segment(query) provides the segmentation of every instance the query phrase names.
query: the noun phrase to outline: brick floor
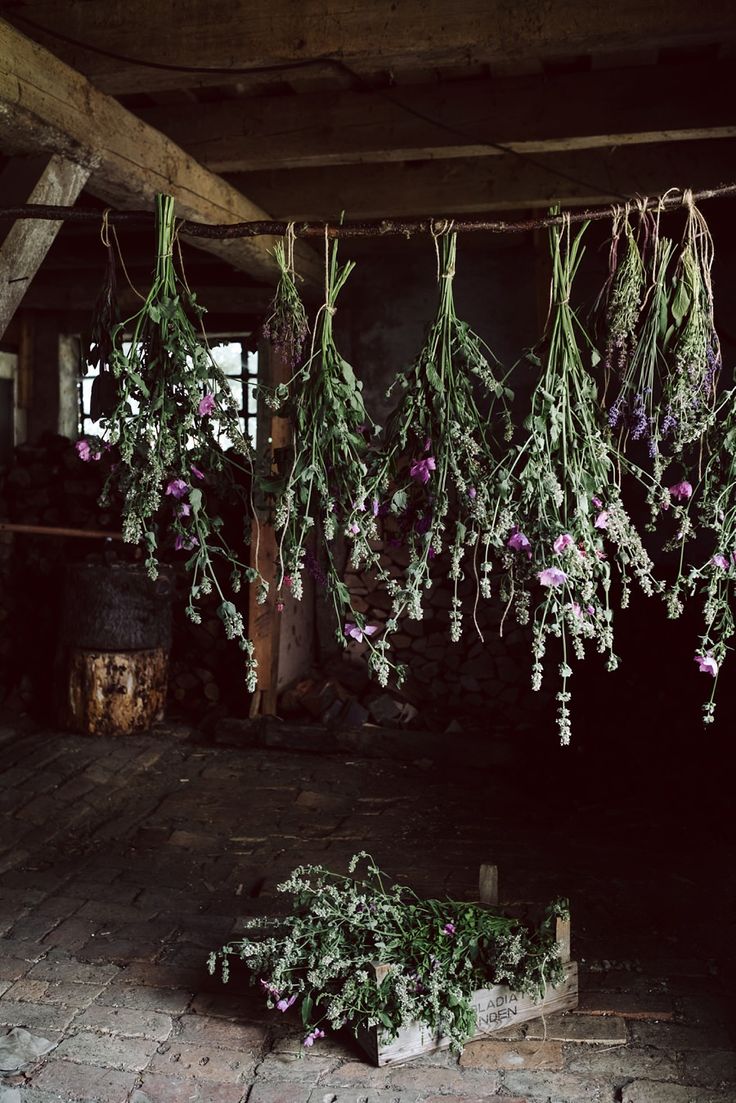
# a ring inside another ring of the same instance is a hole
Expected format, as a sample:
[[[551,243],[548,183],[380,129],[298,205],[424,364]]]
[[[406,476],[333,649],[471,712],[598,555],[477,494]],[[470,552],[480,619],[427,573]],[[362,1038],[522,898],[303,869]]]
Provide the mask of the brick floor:
[[[58,1043],[49,1055],[17,1076],[0,1077],[0,1090],[19,1088],[21,1103],[468,1103],[496,1098],[508,1103],[736,1103],[736,1063],[729,1017],[728,928],[713,890],[733,863],[724,846],[699,844],[690,821],[673,813],[666,823],[633,793],[622,807],[605,792],[579,812],[558,777],[553,785],[540,771],[532,795],[513,771],[463,770],[463,756],[434,765],[429,753],[377,759],[355,739],[348,753],[321,753],[315,732],[301,750],[296,735],[281,749],[212,735],[168,736],[166,728],[127,739],[92,739],[5,726],[0,783],[0,1029],[22,1025]],[[374,1069],[347,1037],[329,1038],[304,1056],[297,1020],[270,1014],[257,994],[235,976],[226,989],[206,972],[207,953],[231,937],[242,917],[274,907],[276,885],[295,865],[317,860],[340,870],[363,847],[393,876],[406,879],[421,893],[473,899],[479,862],[499,861],[503,894],[510,899],[544,899],[565,891],[573,900],[573,955],[580,962],[581,1000],[578,1012],[522,1024],[468,1046],[461,1059],[445,1050],[394,1069]]]

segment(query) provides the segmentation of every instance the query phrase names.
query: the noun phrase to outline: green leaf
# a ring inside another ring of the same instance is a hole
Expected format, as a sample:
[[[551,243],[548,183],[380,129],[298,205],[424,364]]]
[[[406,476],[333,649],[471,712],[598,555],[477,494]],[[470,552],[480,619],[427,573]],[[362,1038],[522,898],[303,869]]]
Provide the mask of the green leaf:
[[[189,496],[189,500],[192,510],[195,515],[201,510],[203,494],[201,490],[197,488],[193,488],[190,492]]]
[[[313,1008],[313,998],[308,992],[303,998],[301,1002],[301,1016],[302,1022],[305,1027],[309,1027]]]

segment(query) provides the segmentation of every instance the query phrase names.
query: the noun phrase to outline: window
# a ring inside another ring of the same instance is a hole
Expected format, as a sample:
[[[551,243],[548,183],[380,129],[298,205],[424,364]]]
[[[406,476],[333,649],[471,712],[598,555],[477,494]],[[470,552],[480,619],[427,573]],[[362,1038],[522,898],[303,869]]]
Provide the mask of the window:
[[[243,341],[224,339],[211,346],[212,356],[227,378],[240,414],[240,425],[255,446],[256,440],[257,414],[257,402],[258,354],[247,350]],[[93,435],[100,432],[100,424],[90,418],[90,405],[93,381],[98,373],[98,367],[82,364],[83,373],[79,380],[79,423],[80,433]],[[226,449],[231,443],[224,432],[219,432],[219,441]],[[131,345],[124,343],[123,348],[127,352]]]

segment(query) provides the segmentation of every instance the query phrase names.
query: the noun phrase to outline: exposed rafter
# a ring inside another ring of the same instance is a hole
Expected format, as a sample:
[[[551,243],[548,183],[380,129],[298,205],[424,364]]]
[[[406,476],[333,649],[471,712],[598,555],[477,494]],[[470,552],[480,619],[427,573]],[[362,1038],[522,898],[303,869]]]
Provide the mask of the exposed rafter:
[[[4,21],[0,21],[0,150],[9,154],[46,152],[59,154],[89,169],[88,191],[115,207],[140,207],[142,202],[151,201],[158,191],[174,195],[180,217],[209,221],[238,221],[264,217],[264,212],[237,189],[197,163],[170,139],[132,115],[112,98],[97,91],[88,80]],[[278,272],[270,252],[273,242],[266,238],[228,242],[212,241],[196,243],[262,280],[273,280]],[[312,252],[301,245],[297,262],[308,279],[317,278],[317,260]]]
[[[338,219],[341,211],[349,219],[458,214],[546,206],[555,201],[571,206],[617,201],[637,195],[656,195],[672,187],[697,189],[715,187],[736,178],[736,141],[714,141],[670,143],[544,155],[531,161],[511,155],[365,166],[337,166],[326,173],[317,169],[254,173],[232,177],[235,184],[268,201],[274,215],[301,220]]]
[[[736,119],[730,106],[734,69],[729,63],[666,65],[546,76],[460,81],[369,92],[247,98],[205,103],[148,108],[137,112],[145,121],[173,138],[202,163],[217,172],[239,172],[362,163],[488,156],[508,149],[535,154],[591,148],[736,136]],[[708,87],[709,97],[693,97],[692,88]]]
[[[333,0],[272,0],[267,4],[254,4],[248,0],[128,0],[94,3],[84,0],[26,0],[17,13],[50,30],[47,38],[35,29],[29,31],[106,91],[117,93],[238,81],[233,70],[300,63],[308,59],[332,58],[358,67],[367,62],[378,68],[469,64],[529,58],[544,58],[718,41],[735,36],[732,0],[650,0],[645,5],[638,0],[587,0],[530,0],[512,5],[506,0],[479,0],[450,5],[444,0],[355,0],[337,5]],[[86,51],[55,37],[55,32],[116,54],[145,60],[163,66],[157,70]],[[220,72],[172,73],[165,65]]]

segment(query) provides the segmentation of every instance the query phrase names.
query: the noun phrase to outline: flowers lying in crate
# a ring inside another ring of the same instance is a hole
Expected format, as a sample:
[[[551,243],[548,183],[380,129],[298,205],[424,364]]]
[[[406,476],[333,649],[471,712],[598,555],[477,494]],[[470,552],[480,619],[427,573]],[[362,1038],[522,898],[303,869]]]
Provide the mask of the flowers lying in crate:
[[[252,984],[261,986],[269,1007],[280,1013],[298,1005],[304,1029],[303,1047],[311,1048],[330,1029],[348,1027],[376,1064],[384,1065],[448,1045],[459,1051],[467,1041],[508,1024],[577,1005],[577,971],[569,959],[569,915],[566,901],[555,901],[534,921],[486,904],[420,898],[406,886],[388,885],[386,877],[364,851],[352,858],[347,877],[318,866],[298,867],[278,889],[294,896],[293,914],[277,918],[253,918],[246,921],[247,936],[212,953],[208,962],[212,974],[220,965],[224,982],[228,980],[231,958],[240,958],[250,970]],[[366,870],[362,877],[355,872],[361,862]]]

